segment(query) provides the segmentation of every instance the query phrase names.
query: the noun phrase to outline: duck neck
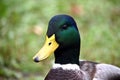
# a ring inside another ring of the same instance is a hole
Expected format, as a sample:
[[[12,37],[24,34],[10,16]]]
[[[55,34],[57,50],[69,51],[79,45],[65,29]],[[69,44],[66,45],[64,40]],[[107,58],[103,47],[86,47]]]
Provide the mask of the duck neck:
[[[76,48],[71,48],[61,49],[57,49],[55,52],[55,63],[58,64],[75,64],[79,65],[79,52],[80,48],[78,47]]]

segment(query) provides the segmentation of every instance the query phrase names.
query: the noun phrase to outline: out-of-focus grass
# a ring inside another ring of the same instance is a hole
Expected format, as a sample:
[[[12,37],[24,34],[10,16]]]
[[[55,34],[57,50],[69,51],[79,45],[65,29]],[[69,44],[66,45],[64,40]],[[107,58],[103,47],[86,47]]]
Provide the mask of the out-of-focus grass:
[[[81,59],[113,64],[119,66],[120,66],[120,51],[119,47],[120,39],[120,7],[119,2],[120,4],[120,0],[77,0],[75,1],[71,0],[67,1],[63,0],[58,1],[54,0],[16,0],[9,0],[9,2],[6,0],[1,0],[0,5],[0,69],[1,67],[0,74],[0,79],[7,78],[5,79],[12,78],[17,78],[20,80],[35,80],[39,79],[43,80],[43,76],[45,76],[49,70],[52,63],[53,57],[51,57],[44,61],[37,64],[33,62],[32,58],[41,47],[43,45],[47,28],[48,22],[52,16],[56,15],[57,14],[67,14],[73,16],[76,21],[77,22],[81,37],[82,40],[81,45]]]

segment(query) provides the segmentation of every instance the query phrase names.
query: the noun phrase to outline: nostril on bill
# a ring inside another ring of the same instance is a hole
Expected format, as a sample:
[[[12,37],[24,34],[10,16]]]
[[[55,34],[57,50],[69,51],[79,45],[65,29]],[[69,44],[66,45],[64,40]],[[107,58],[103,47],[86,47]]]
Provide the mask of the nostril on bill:
[[[50,47],[51,43],[51,41],[49,44]]]
[[[39,58],[37,56],[34,60],[35,62],[39,62]]]

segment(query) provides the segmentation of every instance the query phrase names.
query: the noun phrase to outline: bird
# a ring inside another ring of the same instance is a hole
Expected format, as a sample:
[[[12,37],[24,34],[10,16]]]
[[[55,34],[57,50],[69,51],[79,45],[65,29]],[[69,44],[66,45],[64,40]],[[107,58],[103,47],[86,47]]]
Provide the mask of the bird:
[[[70,15],[64,14],[59,14],[54,16],[50,19],[50,20],[48,24],[48,29],[46,33],[46,38],[45,42],[43,46],[33,58],[33,59],[35,62],[39,62],[47,58],[52,54],[54,54],[55,59],[54,63],[52,67],[48,73],[44,80],[120,80],[120,68],[116,66],[110,64],[100,63],[92,61],[84,60],[79,60],[81,43],[81,40],[79,31],[77,27],[77,24],[74,19]]]

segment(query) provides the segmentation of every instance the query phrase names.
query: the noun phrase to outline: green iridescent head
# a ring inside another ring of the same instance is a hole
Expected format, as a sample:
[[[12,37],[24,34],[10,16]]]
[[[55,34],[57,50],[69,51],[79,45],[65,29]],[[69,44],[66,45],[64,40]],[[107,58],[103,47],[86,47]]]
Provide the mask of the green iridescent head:
[[[55,54],[55,63],[58,63],[65,64],[69,62],[72,63],[76,63],[78,64],[79,55],[80,47],[80,37],[78,29],[75,21],[71,16],[65,15],[57,15],[53,17],[52,17],[48,25],[48,28],[46,36],[47,36],[46,40],[50,40],[48,41],[44,44],[49,45],[46,47],[50,47],[52,46],[52,48],[47,49],[47,48],[43,51],[42,49],[43,54],[42,52],[41,54],[41,50],[39,51],[37,55],[35,55],[34,60],[37,62],[46,58],[52,53],[54,52]],[[39,57],[43,55],[46,50],[51,50],[48,52],[47,53],[47,55],[44,55],[43,58]],[[55,46],[52,45],[54,45],[55,43]],[[48,54],[49,53],[50,51],[50,54]]]
[[[47,36],[50,37],[54,34],[55,34],[56,41],[60,44],[60,47],[64,47],[64,48],[68,47],[72,46],[70,47],[75,47],[76,45],[76,47],[80,46],[75,44],[79,44],[80,40],[80,38],[76,23],[73,18],[67,15],[58,15],[56,16],[55,16],[50,20],[47,33]]]

